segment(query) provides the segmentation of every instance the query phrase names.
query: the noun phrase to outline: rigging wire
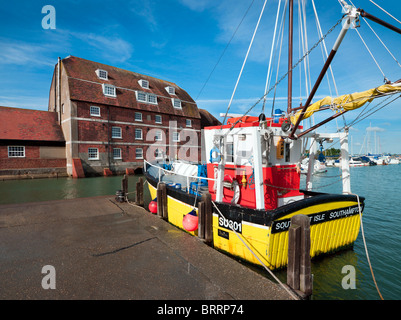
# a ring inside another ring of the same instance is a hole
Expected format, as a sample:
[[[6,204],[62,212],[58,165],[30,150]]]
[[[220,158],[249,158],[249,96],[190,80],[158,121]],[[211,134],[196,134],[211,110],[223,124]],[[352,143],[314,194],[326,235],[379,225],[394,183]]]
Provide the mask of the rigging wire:
[[[386,104],[374,111],[371,110],[373,110],[373,108],[370,110],[368,111],[372,111],[371,113],[367,115],[359,120],[353,123],[353,125],[354,125],[365,119],[369,117],[378,111],[382,109],[393,102],[401,97],[401,95],[399,95],[399,96],[395,98]],[[376,105],[374,108],[377,107]]]
[[[267,1],[268,0],[265,0],[257,23],[255,29],[249,46],[247,52],[242,66],[236,83],[231,97],[229,103],[226,113],[223,120],[222,125],[223,126],[225,121],[227,117],[228,112],[231,106],[232,101],[234,97],[238,84],[242,75],[243,70],[248,58],[249,54],[251,48],[257,31],[259,26],[260,21],[263,15]]]
[[[375,5],[384,12],[396,21],[401,24],[401,21],[400,21],[393,16],[381,7],[374,2],[375,1],[370,0],[369,1]]]
[[[287,77],[290,71],[291,70],[295,69],[316,47],[340,24],[343,19],[343,17],[341,17],[327,32],[327,33],[314,44],[309,51],[305,53],[301,59],[300,59],[292,66],[290,70],[289,70],[269,89],[267,93],[257,100],[235,123],[233,123],[231,127],[225,135],[227,135],[235,126],[237,124],[241,121],[243,117],[247,115],[250,111],[252,111],[254,107],[260,103],[264,97],[277,87],[277,85]],[[226,116],[228,112],[228,110],[227,109]]]
[[[240,22],[236,28],[230,39],[227,44],[219,58],[202,87],[195,100],[195,101],[198,99],[206,85],[210,79],[217,66],[220,62],[225,53],[232,41],[242,23],[247,15],[255,0],[252,0],[251,3],[248,8],[245,12]]]
[[[303,19],[304,41],[304,47],[303,52],[306,52],[308,48],[308,38],[307,27],[306,16],[307,18],[306,9],[306,4],[305,0],[302,0],[301,3],[302,15]],[[312,88],[310,70],[310,66],[309,57],[308,55],[304,61],[305,67],[305,72],[307,72],[308,76],[307,78],[309,82],[309,88]],[[319,35],[320,38],[324,35]],[[322,43],[324,43],[324,39],[323,38]],[[308,96],[310,92],[308,89]]]
[[[304,53],[306,52],[307,44],[304,43],[307,42],[304,38],[304,33],[306,36],[306,24],[305,27],[305,31],[304,31],[302,15],[303,13],[301,0],[298,1],[299,8],[298,12],[299,28],[299,35],[300,41],[299,41],[301,49],[299,54]],[[308,96],[310,91],[310,71],[309,64],[309,60],[307,57],[303,62],[304,67],[305,85],[305,90],[306,96]],[[300,69],[300,73],[301,73],[302,65],[301,65]],[[301,86],[300,84],[300,88],[301,90]],[[301,98],[302,94],[300,94]]]
[[[400,68],[401,66],[401,65],[395,57],[388,48],[377,34],[373,29],[366,19],[363,16],[363,19],[371,30],[376,36],[381,43],[388,52],[398,65]]]
[[[366,43],[357,29],[355,27],[355,30],[359,36],[365,46],[375,63],[377,67],[378,67],[384,78],[385,82],[389,81],[388,80],[380,66],[370,50]]]
[[[270,56],[269,60],[268,71],[266,79],[265,89],[264,92],[266,93],[267,90],[270,82],[270,78],[271,66],[273,54],[273,50],[275,43],[277,27],[277,25],[279,17],[279,13],[281,5],[281,0],[279,0],[276,17],[274,30],[273,35],[272,43],[271,48]],[[263,100],[262,113],[264,113],[265,104],[267,99],[266,95]]]
[[[280,44],[277,44],[276,51],[279,46],[278,60],[277,64],[276,79],[276,84],[274,88],[274,92],[272,101],[271,116],[272,118],[273,116],[273,112],[275,104],[276,98],[277,85],[277,81],[279,74],[279,70],[281,58],[283,40],[284,32],[284,27],[286,15],[287,10],[288,0],[286,0],[282,16],[280,27],[280,31],[279,36],[280,40]],[[264,95],[267,96],[267,93]],[[270,89],[268,93],[271,91]]]

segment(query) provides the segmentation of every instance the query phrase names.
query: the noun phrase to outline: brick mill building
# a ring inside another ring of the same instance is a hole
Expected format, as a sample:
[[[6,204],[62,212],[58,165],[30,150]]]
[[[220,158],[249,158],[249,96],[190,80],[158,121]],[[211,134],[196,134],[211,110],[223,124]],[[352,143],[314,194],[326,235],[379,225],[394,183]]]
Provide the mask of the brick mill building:
[[[78,176],[96,174],[119,173],[142,167],[144,157],[148,160],[171,158],[179,158],[194,161],[201,160],[201,115],[195,102],[185,90],[173,83],[148,76],[72,56],[59,60],[54,70],[50,91],[48,110],[53,114],[57,114],[57,121],[60,125],[64,134],[66,149],[66,165],[68,174]]]
[[[17,178],[48,177],[66,175],[66,167],[65,142],[62,131],[57,122],[57,114],[52,112],[6,107],[0,107],[0,117],[1,121],[0,132],[0,176],[2,179],[9,178]]]

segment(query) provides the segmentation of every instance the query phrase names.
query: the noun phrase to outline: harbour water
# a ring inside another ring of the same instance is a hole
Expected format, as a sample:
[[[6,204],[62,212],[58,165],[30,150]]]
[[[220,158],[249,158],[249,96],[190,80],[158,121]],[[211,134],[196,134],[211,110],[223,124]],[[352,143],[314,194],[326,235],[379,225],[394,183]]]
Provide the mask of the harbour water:
[[[401,233],[398,232],[401,225],[401,209],[398,191],[398,183],[401,179],[401,165],[388,165],[386,166],[360,167],[351,167],[351,188],[353,192],[365,197],[365,209],[363,219],[363,224],[368,252],[378,287],[385,300],[401,300]],[[312,272],[314,276],[313,299],[318,300],[330,300],[334,299],[353,300],[376,300],[380,298],[374,283],[366,256],[364,243],[360,232],[353,248],[333,255],[313,260],[312,265]],[[65,178],[53,179],[42,179],[7,181],[0,181],[0,204],[67,199],[104,195],[114,195],[117,190],[121,189],[121,176],[80,179]],[[329,168],[327,172],[315,177],[313,187],[314,191],[341,193],[340,172],[338,168]],[[355,270],[355,289],[343,289],[343,278],[349,284],[350,270]],[[129,191],[133,191],[134,185],[141,175],[129,176]],[[275,273],[284,283],[286,275],[285,271]],[[149,203],[149,195],[145,191],[145,203]],[[129,198],[134,199],[134,194],[130,194]],[[301,187],[305,185],[303,179]]]

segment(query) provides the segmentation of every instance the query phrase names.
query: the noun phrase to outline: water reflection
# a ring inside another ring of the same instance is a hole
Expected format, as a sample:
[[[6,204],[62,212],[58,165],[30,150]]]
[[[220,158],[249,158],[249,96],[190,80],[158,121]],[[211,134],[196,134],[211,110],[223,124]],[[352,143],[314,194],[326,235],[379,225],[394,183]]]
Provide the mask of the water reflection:
[[[109,195],[115,195],[116,191],[121,189],[121,184],[122,176],[115,176],[111,177],[97,177],[81,179],[65,178],[17,180],[5,181],[0,181],[0,204],[22,203],[27,202],[45,201],[63,199],[72,199],[76,198]],[[144,175],[137,175],[128,177],[128,183],[129,191],[134,191],[136,182]]]

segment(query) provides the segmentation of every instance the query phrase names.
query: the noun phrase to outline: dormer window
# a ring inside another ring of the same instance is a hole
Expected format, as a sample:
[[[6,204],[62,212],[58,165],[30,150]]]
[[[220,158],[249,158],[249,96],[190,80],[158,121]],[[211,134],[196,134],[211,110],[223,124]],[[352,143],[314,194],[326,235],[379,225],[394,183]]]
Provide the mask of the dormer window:
[[[148,94],[148,103],[155,104],[157,104],[157,96],[153,94]]]
[[[178,108],[181,109],[182,107],[181,102],[182,101],[178,99],[174,99],[173,97],[172,102],[174,108]]]
[[[168,86],[165,88],[167,92],[171,95],[175,95],[175,88],[171,86]]]
[[[112,85],[106,84],[102,84],[103,92],[104,95],[107,96],[112,97],[116,97],[116,87]]]
[[[138,101],[139,102],[140,102],[157,105],[157,96],[154,94],[144,92],[140,91],[136,91],[136,97]]]
[[[141,87],[145,89],[149,89],[149,81],[142,79],[138,81]]]
[[[105,70],[101,69],[97,69],[96,72],[97,75],[99,79],[106,80],[108,80],[108,72]]]

